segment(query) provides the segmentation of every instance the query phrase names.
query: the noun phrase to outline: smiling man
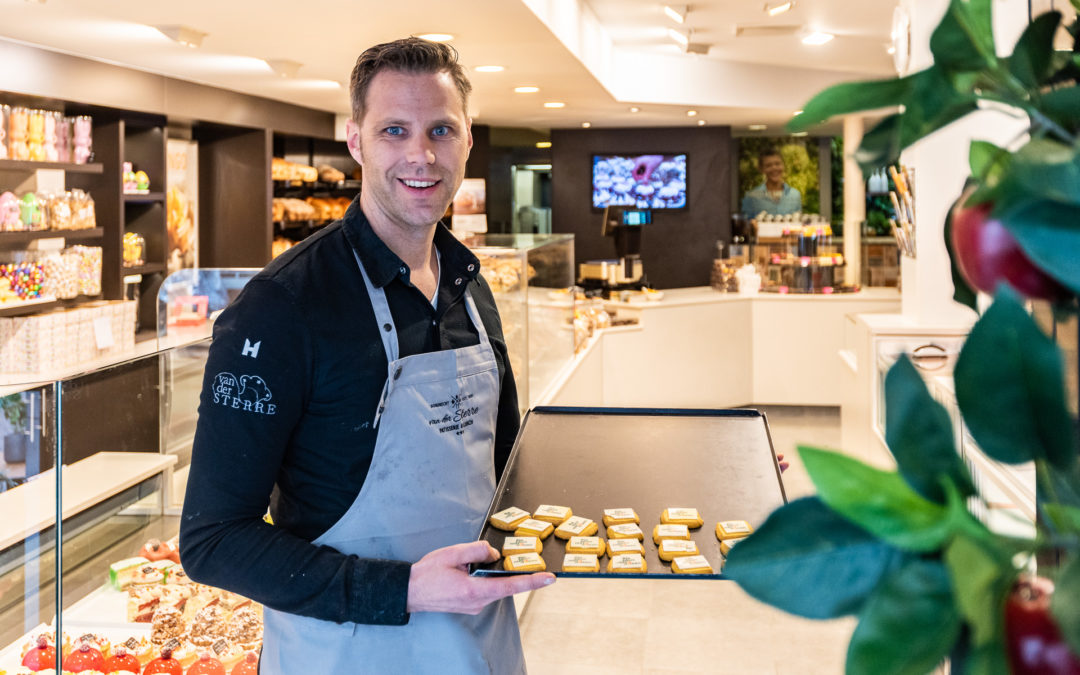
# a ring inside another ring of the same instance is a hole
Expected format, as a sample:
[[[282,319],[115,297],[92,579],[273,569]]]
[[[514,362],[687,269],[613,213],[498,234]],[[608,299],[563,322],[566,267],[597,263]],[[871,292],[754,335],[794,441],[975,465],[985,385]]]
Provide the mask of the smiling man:
[[[760,153],[758,159],[758,167],[766,179],[762,184],[746,192],[742,201],[742,212],[745,217],[754,218],[763,212],[772,215],[786,215],[800,212],[802,208],[802,196],[799,190],[792,187],[785,182],[786,166],[780,151],[774,148],[768,148]]]
[[[525,670],[512,595],[554,582],[549,573],[488,580],[467,576],[468,563],[495,561],[498,552],[475,540],[519,426],[516,391],[495,303],[475,256],[438,223],[461,182],[472,139],[466,104],[471,87],[452,47],[411,38],[372,47],[361,55],[352,74],[352,118],[348,124],[348,148],[363,168],[363,188],[343,218],[285,253],[258,274],[217,321],[207,365],[181,530],[181,556],[191,579],[236,591],[265,604],[265,635],[260,668],[263,674],[401,672],[513,673]],[[223,405],[223,385],[252,382],[263,407]],[[273,527],[261,520],[269,505]],[[448,412],[461,423],[441,423]]]

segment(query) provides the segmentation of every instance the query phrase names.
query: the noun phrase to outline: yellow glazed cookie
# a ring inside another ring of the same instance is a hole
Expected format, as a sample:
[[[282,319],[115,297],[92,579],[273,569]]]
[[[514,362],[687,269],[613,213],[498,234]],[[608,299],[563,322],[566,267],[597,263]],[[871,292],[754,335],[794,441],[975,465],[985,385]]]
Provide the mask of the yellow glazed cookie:
[[[504,569],[511,571],[524,571],[533,572],[546,570],[546,564],[542,557],[536,553],[525,553],[509,556],[504,559]]]
[[[597,523],[590,519],[579,516],[569,518],[555,529],[555,536],[562,539],[568,539],[574,536],[590,536],[597,533],[598,529]]]
[[[696,555],[698,556],[677,557],[672,562],[672,571],[677,574],[712,574],[713,570],[704,556]]]
[[[489,519],[490,524],[495,528],[506,531],[511,531],[515,529],[519,523],[529,518],[528,512],[516,507],[511,507],[492,515]]]
[[[716,524],[716,535],[718,539],[722,541],[726,539],[738,538],[747,536],[753,532],[752,526],[745,520],[736,520],[732,521],[721,521]]]
[[[702,526],[703,522],[696,508],[668,508],[663,511],[661,515],[661,523],[666,524],[682,524],[687,525],[690,529],[695,529]]]
[[[643,554],[644,550],[642,543],[636,538],[628,539],[609,539],[607,543],[607,552],[610,558],[620,554],[634,553]]]
[[[677,557],[701,555],[695,542],[691,541],[676,539],[666,539],[659,542],[658,553],[661,560],[670,562]]]
[[[734,537],[736,538],[725,539],[720,542],[720,547],[722,554],[726,557],[732,548],[738,543],[745,539],[747,537]]]
[[[689,540],[690,538],[688,527],[685,525],[661,524],[654,527],[652,536],[654,543],[658,545],[662,540],[669,539],[676,539]]]
[[[547,538],[554,530],[554,525],[547,522],[529,518],[521,522],[514,532],[515,536],[533,536],[538,537],[542,540]]]
[[[627,524],[614,525],[607,527],[608,539],[628,539],[632,538],[640,541],[644,539],[644,535],[639,526],[633,523],[625,523]]]
[[[647,570],[647,564],[645,559],[641,554],[621,554],[613,556],[609,561],[606,568],[608,573],[645,573]]]
[[[600,568],[598,558],[595,554],[583,554],[567,553],[564,557],[562,568],[562,572],[598,572]]]
[[[566,546],[566,553],[574,553],[591,554],[601,556],[606,552],[606,548],[604,540],[599,537],[593,536],[574,536],[569,539]]]
[[[619,508],[615,509],[604,509],[603,524],[607,526],[630,523],[639,524],[640,520],[633,508]]]
[[[539,538],[534,536],[507,536],[504,540],[502,551],[502,556],[508,556],[516,554],[533,552],[534,553],[542,553],[542,544]]]
[[[569,507],[549,505],[540,505],[532,516],[534,519],[549,522],[555,525],[561,524],[573,515],[572,511]]]

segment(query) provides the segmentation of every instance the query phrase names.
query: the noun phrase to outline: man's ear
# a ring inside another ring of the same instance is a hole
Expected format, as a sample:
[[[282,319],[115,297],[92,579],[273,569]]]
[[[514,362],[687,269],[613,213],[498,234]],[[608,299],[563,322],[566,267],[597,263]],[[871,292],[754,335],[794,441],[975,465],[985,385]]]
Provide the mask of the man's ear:
[[[346,121],[346,140],[348,149],[350,154],[359,165],[363,166],[361,149],[360,126],[351,118]]]
[[[470,152],[473,146],[473,137],[471,129],[472,128],[473,120],[470,116],[467,119],[467,132],[468,148]]]

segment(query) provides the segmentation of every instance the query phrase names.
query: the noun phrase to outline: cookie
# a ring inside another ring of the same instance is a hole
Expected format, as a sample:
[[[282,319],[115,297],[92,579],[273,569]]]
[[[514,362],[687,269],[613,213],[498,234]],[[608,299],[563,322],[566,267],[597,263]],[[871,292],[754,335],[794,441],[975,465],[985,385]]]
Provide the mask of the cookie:
[[[604,509],[603,524],[607,526],[631,523],[640,524],[639,518],[633,508],[618,508],[614,509]]]
[[[728,539],[744,537],[752,533],[753,529],[747,521],[743,520],[735,520],[731,521],[721,521],[716,524],[716,535],[718,539],[722,541]]]
[[[591,554],[599,556],[604,555],[607,549],[604,540],[599,537],[593,536],[574,536],[569,539],[566,546],[566,553],[573,553]]]
[[[540,505],[532,516],[534,519],[549,522],[555,525],[561,524],[573,515],[572,511],[569,507],[549,505]]]
[[[514,506],[494,514],[489,519],[489,523],[495,528],[506,531],[513,531],[520,523],[529,518],[530,514],[522,509],[515,507]]]
[[[720,542],[720,547],[722,554],[726,557],[732,548],[738,543],[745,539],[747,537],[734,537],[736,538],[725,539]]]
[[[669,539],[674,539],[689,540],[690,538],[688,527],[686,525],[668,524],[661,524],[654,527],[652,536],[654,543],[658,545],[662,540]]]
[[[704,556],[699,555],[695,556],[677,557],[672,560],[672,571],[676,574],[712,574],[713,570]]]
[[[643,555],[630,553],[616,555],[611,558],[608,563],[606,569],[610,573],[645,573],[647,570],[647,563]]]
[[[546,539],[554,530],[554,525],[548,522],[527,518],[518,524],[517,528],[514,532],[514,536],[533,536],[538,537],[542,540]]]
[[[542,544],[539,538],[534,536],[506,536],[502,549],[502,555],[507,556],[529,552],[538,553],[542,553]]]
[[[614,525],[607,527],[607,534],[609,539],[636,539],[640,541],[644,539],[644,534],[638,525],[633,523],[626,523],[624,524]]]
[[[695,529],[702,526],[704,522],[700,516],[697,508],[671,508],[669,507],[662,512],[661,517],[661,523],[666,524],[680,524],[687,525],[690,529]]]
[[[562,539],[568,539],[574,536],[590,536],[597,533],[598,529],[597,523],[590,519],[579,516],[569,518],[555,529],[555,536]]]
[[[567,553],[564,557],[562,568],[562,572],[599,572],[599,563],[597,555],[593,554],[585,554]]]
[[[667,539],[659,541],[658,554],[661,560],[669,562],[678,557],[701,555],[697,545],[694,541],[678,539]]]
[[[542,557],[536,553],[522,553],[504,558],[504,569],[511,571],[517,571],[534,572],[546,570],[546,564]]]

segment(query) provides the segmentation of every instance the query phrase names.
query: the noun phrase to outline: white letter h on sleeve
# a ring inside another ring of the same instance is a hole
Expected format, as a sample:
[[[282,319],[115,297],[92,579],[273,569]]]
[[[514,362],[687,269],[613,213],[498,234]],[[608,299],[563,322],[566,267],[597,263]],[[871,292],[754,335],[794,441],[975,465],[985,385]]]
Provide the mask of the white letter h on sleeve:
[[[249,356],[256,359],[261,345],[261,341],[256,342],[253,346],[248,339],[245,339],[245,343],[242,352],[242,356]]]

